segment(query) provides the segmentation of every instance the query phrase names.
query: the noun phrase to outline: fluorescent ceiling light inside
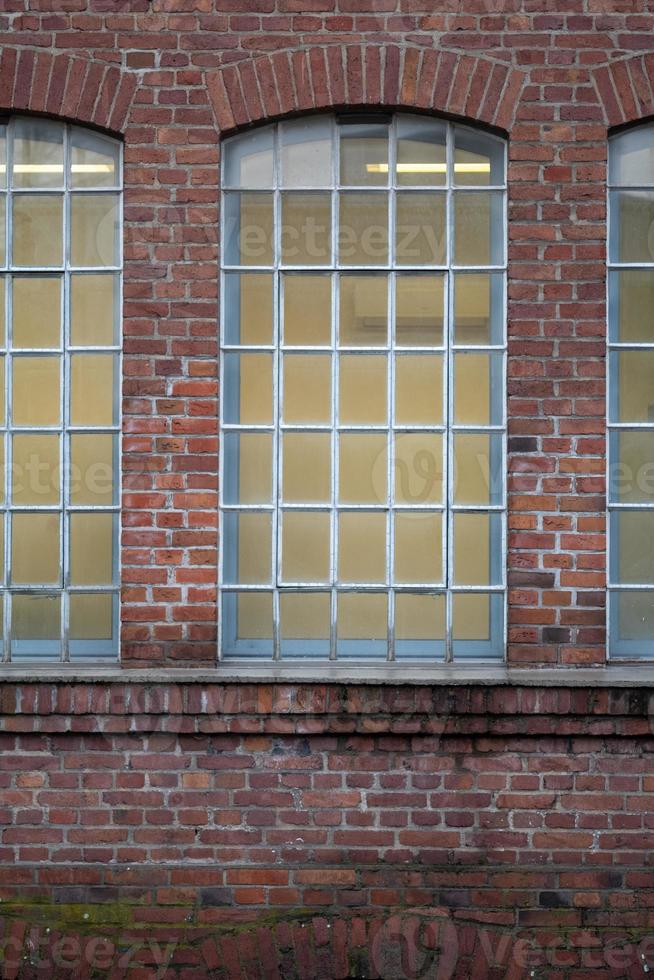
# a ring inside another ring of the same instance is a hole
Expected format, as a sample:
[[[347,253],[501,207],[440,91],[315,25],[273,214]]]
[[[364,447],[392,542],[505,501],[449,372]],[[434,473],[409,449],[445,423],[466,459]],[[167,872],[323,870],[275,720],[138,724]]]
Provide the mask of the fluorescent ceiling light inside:
[[[398,173],[432,173],[445,174],[447,167],[446,163],[396,163],[396,169]],[[460,173],[490,173],[490,163],[455,163],[454,168],[455,172]],[[373,164],[366,164],[367,173],[388,173],[390,166],[386,163],[375,163]]]

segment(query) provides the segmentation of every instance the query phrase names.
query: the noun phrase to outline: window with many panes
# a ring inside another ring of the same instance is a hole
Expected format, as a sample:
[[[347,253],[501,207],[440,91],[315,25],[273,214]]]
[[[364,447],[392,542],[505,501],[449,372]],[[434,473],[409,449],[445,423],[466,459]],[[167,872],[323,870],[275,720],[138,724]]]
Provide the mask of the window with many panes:
[[[615,657],[652,657],[654,653],[654,324],[651,314],[654,303],[654,125],[645,125],[614,136],[609,143],[609,270],[608,274],[609,356],[608,420],[609,428],[609,653]]]
[[[504,648],[505,396],[505,142],[489,134],[428,117],[399,114],[392,116],[319,116],[283,122],[227,139],[223,146],[221,369],[221,656],[281,660],[296,658],[442,661],[502,657]]]
[[[0,119],[0,356],[5,400],[0,405],[2,476],[0,483],[0,548],[4,549],[1,610],[5,661],[94,659],[117,656],[118,620],[118,491],[120,340],[119,322],[121,249],[120,220],[121,155],[119,143],[93,131],[35,117]]]

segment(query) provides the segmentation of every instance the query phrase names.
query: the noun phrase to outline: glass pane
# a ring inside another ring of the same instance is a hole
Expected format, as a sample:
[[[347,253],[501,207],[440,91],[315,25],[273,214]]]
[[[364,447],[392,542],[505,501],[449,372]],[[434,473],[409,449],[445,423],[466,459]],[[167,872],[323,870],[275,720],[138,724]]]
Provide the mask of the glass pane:
[[[291,273],[282,275],[284,314],[284,341],[285,345],[302,346],[323,345],[327,346],[331,344],[331,276],[327,274],[316,275]]]
[[[224,328],[225,343],[229,345],[271,345],[273,341],[273,278],[271,274],[247,274],[227,273],[225,277]]]
[[[386,594],[372,593],[339,593],[337,609],[337,652],[339,658],[350,656],[355,657],[384,657],[387,649],[388,621],[388,599]]]
[[[610,404],[610,412],[612,421],[654,422],[654,350],[640,350],[636,351],[610,352],[610,376],[612,380]]]
[[[13,147],[12,186],[16,188],[34,187],[39,188],[55,188],[62,187],[64,182],[63,151],[64,126],[60,123],[41,119],[32,119],[25,117],[16,117],[13,122]]]
[[[456,433],[453,438],[454,446],[454,503],[462,505],[501,505],[504,472],[502,442],[503,438],[501,433],[475,432],[473,433]]]
[[[420,266],[425,265],[443,265],[446,261],[446,194],[438,192],[428,193],[398,192],[396,199],[396,262],[400,265]]]
[[[624,185],[643,185],[654,184],[654,143],[651,126],[639,126],[611,139],[609,143],[609,180],[611,184]]]
[[[442,346],[444,326],[444,275],[400,273],[396,277],[396,323],[395,344],[402,346]]]
[[[443,481],[444,467],[442,434],[426,432],[396,433],[395,438],[395,501],[399,504],[416,504],[439,503],[443,500]]]
[[[60,358],[45,356],[19,356],[12,359],[13,376],[12,391],[12,420],[14,425],[34,427],[59,425],[61,421],[60,401],[61,397]]]
[[[61,576],[60,553],[60,515],[56,513],[13,513],[11,517],[12,527],[11,568],[12,585],[60,584]]]
[[[330,513],[320,512],[284,511],[282,515],[282,538],[281,542],[282,558],[281,576],[283,581],[296,583],[305,582],[320,583],[330,581]]]
[[[237,193],[224,195],[224,226],[225,260],[228,265],[261,266],[269,266],[273,265],[274,245],[273,195],[268,193]]]
[[[268,592],[251,592],[247,593],[225,593],[222,598],[222,625],[223,649],[225,656],[265,656],[272,657],[273,649],[273,609],[272,594]]]
[[[12,465],[11,469],[12,501],[16,506],[58,504],[60,500],[60,437],[56,435],[32,434],[13,435],[12,444]]]
[[[112,584],[115,578],[114,573],[117,520],[117,515],[110,513],[72,513],[70,517],[70,580],[72,585],[99,585]]]
[[[497,513],[454,513],[453,518],[453,557],[454,579],[456,585],[500,585],[502,577],[500,549],[501,537],[501,515]]]
[[[0,196],[0,265],[5,265],[7,256],[6,251],[6,211],[7,205],[6,198],[6,194],[2,193]]]
[[[628,343],[654,343],[654,270],[646,270],[609,271],[609,303],[610,337],[613,342]]]
[[[119,343],[119,276],[114,274],[91,274],[73,274],[70,278],[71,296],[70,300],[71,308],[70,341],[73,346],[111,346]]]
[[[654,510],[630,511],[613,511],[610,515],[610,528],[612,547],[612,560],[611,579],[622,584],[654,584]]]
[[[71,187],[76,188],[101,187],[114,187],[120,184],[120,144],[116,141],[86,129],[73,127],[71,131]]]
[[[339,359],[340,367],[339,400],[340,423],[344,425],[359,424],[387,424],[387,357],[383,355],[341,355]]]
[[[92,656],[110,652],[115,653],[116,639],[114,627],[116,598],[113,593],[72,593],[69,599],[69,638],[72,644],[76,641],[98,641],[97,644],[92,642],[88,651]],[[81,649],[71,648],[71,659],[82,659],[85,647],[80,644]]]
[[[325,187],[332,185],[332,118],[316,117],[288,121],[280,124],[281,186],[286,187],[310,186]]]
[[[610,444],[609,495],[611,500],[622,503],[651,502],[654,498],[654,430],[614,430],[609,433]]]
[[[0,505],[5,504],[5,468],[6,464],[5,433],[0,433]],[[4,555],[4,547],[3,543],[4,531],[4,515],[0,515],[0,555]],[[4,571],[0,571],[0,582],[4,576]]]
[[[86,194],[71,194],[70,210],[71,230],[71,265],[76,266],[117,266],[120,261],[119,257],[120,251],[119,244],[120,230],[119,197],[114,194]]]
[[[283,360],[283,415],[285,422],[293,424],[304,423],[330,423],[332,414],[331,395],[331,381],[332,359],[330,354],[285,354]]]
[[[398,185],[429,186],[444,185],[446,181],[446,124],[441,121],[407,115],[397,115],[397,153],[396,172]]]
[[[503,638],[504,621],[503,598],[502,594],[476,593],[454,594],[452,601],[452,614],[453,650],[454,658],[474,658],[494,656],[500,659],[503,655]]]
[[[454,177],[456,185],[500,185],[504,183],[504,169],[505,143],[481,131],[455,126]]]
[[[386,434],[341,433],[339,439],[339,497],[341,503],[362,503],[385,504],[387,500],[387,464],[388,455]]]
[[[271,538],[272,530],[270,513],[249,512],[245,513],[226,512],[222,514],[223,526],[223,575],[225,583],[266,584],[271,581]]]
[[[55,348],[61,346],[61,277],[37,277],[12,277],[12,343],[15,348]]]
[[[386,346],[388,342],[388,280],[386,276],[376,274],[370,275],[357,275],[343,274],[339,280],[339,345],[344,346],[365,347]]]
[[[454,194],[454,235],[455,239],[454,260],[457,265],[501,265],[504,259],[503,196],[502,192],[459,192]]]
[[[60,655],[61,617],[61,596],[17,595],[11,597],[11,652],[12,660],[35,659],[42,657],[56,660]]]
[[[115,424],[117,420],[117,395],[114,382],[117,364],[116,354],[73,354],[71,358],[71,369],[70,421],[72,425],[91,425],[98,426]]]
[[[340,183],[344,185],[386,185],[388,181],[388,125],[364,123],[362,124],[345,124],[338,127],[340,138]]]
[[[441,425],[443,420],[443,356],[428,354],[402,355],[396,357],[396,395],[395,418],[398,425],[416,424],[431,425]]]
[[[225,504],[263,504],[270,503],[272,498],[272,435],[265,433],[226,432],[224,436],[224,453],[223,495]]]
[[[610,260],[620,262],[638,262],[651,263],[654,259],[654,191],[616,191],[610,193],[609,199],[610,221],[610,235],[609,242]]]
[[[70,436],[71,463],[70,468],[70,498],[72,503],[76,505],[110,506],[118,502],[118,490],[115,474],[117,467],[118,439],[115,435],[100,433],[91,434],[74,434]]]
[[[282,657],[287,656],[328,655],[330,643],[331,602],[329,593],[313,593],[304,591],[295,593],[283,593],[280,597],[280,628]]]
[[[5,426],[5,399],[6,393],[5,374],[6,370],[5,365],[5,357],[0,355],[0,426]]]
[[[341,582],[374,583],[382,583],[386,581],[386,529],[387,517],[385,513],[358,512],[340,512],[339,517],[339,547],[338,577]]]
[[[263,128],[228,139],[223,143],[225,187],[273,187],[273,142],[274,126],[268,126]]]
[[[397,659],[408,658],[427,658],[442,657],[446,630],[446,604],[444,595],[433,595],[402,593],[397,593],[395,597],[395,654]]]
[[[395,549],[394,580],[396,584],[419,583],[439,583],[443,581],[442,527],[442,514],[427,512],[395,512]]]
[[[20,194],[13,197],[13,236],[12,257],[13,265],[21,267],[44,267],[59,266],[63,265],[63,196],[57,195]]]
[[[654,591],[631,591],[624,592],[609,592],[611,630],[610,635],[615,653],[636,656],[640,653],[647,654],[651,649],[651,644],[654,637]],[[619,651],[619,641],[639,641],[642,645],[640,650],[629,650]]]
[[[480,274],[457,273],[454,278],[454,344],[459,345],[491,345],[503,343],[504,302],[504,285],[502,273]]]
[[[224,422],[229,423],[252,424],[270,424],[272,420],[272,356],[268,354],[246,354],[228,353],[223,355],[224,361]]]
[[[282,196],[281,243],[283,263],[289,265],[329,265],[331,261],[331,193],[311,192],[284,192]]]
[[[365,266],[385,265],[388,260],[388,195],[384,193],[367,193],[345,192],[340,194],[339,231],[339,259],[342,265],[352,266],[356,265]]]
[[[331,434],[311,432],[286,432],[283,437],[283,500],[293,503],[327,503],[331,501]]]
[[[454,354],[454,424],[473,425],[502,425],[504,393],[502,354],[466,354]]]

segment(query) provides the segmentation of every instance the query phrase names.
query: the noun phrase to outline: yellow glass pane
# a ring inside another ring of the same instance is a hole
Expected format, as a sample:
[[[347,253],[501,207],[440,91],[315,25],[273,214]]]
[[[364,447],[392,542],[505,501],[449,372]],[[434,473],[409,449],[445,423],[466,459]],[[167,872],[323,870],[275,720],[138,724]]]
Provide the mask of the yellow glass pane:
[[[452,598],[452,622],[453,640],[489,640],[491,631],[490,621],[491,605],[491,595],[482,593],[471,593],[469,594],[454,594]]]
[[[443,500],[443,479],[444,471],[443,448],[443,438],[439,433],[423,432],[395,434],[395,502],[401,504],[416,504],[439,503]]]
[[[500,421],[498,418],[492,418],[491,411],[491,368],[494,364],[499,365],[498,361],[493,362],[492,355],[467,353],[454,355],[454,420],[456,424],[477,425],[485,425]],[[494,391],[496,403],[503,394]]]
[[[251,192],[228,194],[225,199],[226,257],[228,263],[247,266],[269,266],[273,264],[274,246],[273,194],[269,193]]]
[[[227,610],[231,607],[234,611],[236,634],[235,640],[272,640],[273,632],[273,605],[271,593],[263,592],[251,592],[238,594],[228,594],[223,597],[223,621],[227,619]],[[270,652],[273,652],[271,643]]]
[[[13,145],[12,186],[18,188],[53,188],[62,187],[64,183],[63,148],[64,127],[60,122],[26,117],[17,117],[13,124]]]
[[[6,452],[5,445],[5,435],[3,432],[0,436],[0,504],[4,504],[5,500]],[[4,518],[0,515],[0,528],[4,532]],[[0,555],[4,554],[2,547],[0,547]]]
[[[6,390],[5,373],[6,375],[5,359],[4,355],[0,357],[0,425],[5,426],[5,398]]]
[[[383,355],[354,355],[342,354],[339,358],[339,411],[341,424],[374,424],[385,425],[387,421],[387,357]]]
[[[114,577],[114,559],[116,516],[110,513],[72,513],[70,517],[70,579],[72,585],[99,585],[112,584]]]
[[[270,424],[272,420],[272,357],[268,354],[246,354],[226,353],[224,357],[225,372],[224,385],[224,407],[225,421],[229,423],[256,424]]]
[[[446,261],[446,194],[439,192],[426,193],[418,192],[398,192],[396,202],[396,232],[395,243],[397,264],[417,266],[428,265],[444,265]]]
[[[71,356],[71,381],[70,416],[72,425],[113,425],[117,420],[117,411],[114,387],[114,374],[116,359],[114,354],[76,354]]]
[[[282,641],[286,639],[302,639],[311,640],[322,639],[328,641],[330,637],[330,593],[312,593],[303,591],[294,593],[283,593],[280,598],[280,630]]]
[[[270,503],[272,492],[272,436],[266,433],[252,432],[229,432],[224,434],[224,445],[225,457],[223,471],[223,494],[225,504],[239,504]]]
[[[331,381],[332,359],[329,354],[286,354],[283,361],[284,379],[283,407],[282,412],[285,423],[330,423],[332,414],[331,393]]]
[[[6,347],[6,333],[5,310],[6,278],[4,275],[0,275],[0,347]],[[0,241],[3,233],[0,227]],[[2,259],[0,256],[0,264],[2,264]]]
[[[11,469],[12,501],[14,505],[39,505],[58,504],[60,499],[60,439],[59,435],[33,434],[13,435],[12,444],[12,465]]]
[[[388,631],[387,595],[378,593],[339,593],[338,597],[337,618],[337,634],[339,640],[386,640]]]
[[[321,512],[285,511],[282,516],[282,580],[289,583],[312,582],[320,583],[329,581],[330,573],[330,514]]]
[[[395,636],[397,641],[408,640],[444,640],[446,631],[446,622],[445,595],[429,595],[398,592],[395,598]]]
[[[341,433],[339,439],[339,494],[341,503],[387,503],[387,465],[388,455],[386,434]]]
[[[289,265],[331,265],[331,194],[322,192],[284,192],[282,196],[281,236],[282,263]]]
[[[22,194],[13,197],[13,236],[12,257],[14,266],[31,267],[48,267],[61,266],[63,262],[63,199],[62,195]]]
[[[72,274],[70,281],[71,294],[70,327],[71,343],[75,346],[109,346],[118,343],[118,276],[111,274],[89,274]]]
[[[119,165],[120,161],[120,143],[90,130],[74,127],[71,131],[71,184],[72,188],[107,187],[117,186],[120,181]]]
[[[411,354],[396,356],[396,403],[395,414],[397,424],[441,425],[443,420],[443,355]]]
[[[495,471],[501,466],[501,438],[487,433],[457,433],[454,437],[454,503],[463,505],[500,503],[501,474]],[[492,459],[491,448],[496,458]]]
[[[26,641],[33,640],[59,640],[61,633],[61,600],[59,596],[18,595],[11,596],[11,634],[12,640]]]
[[[455,343],[459,345],[484,345],[496,342],[492,336],[491,327],[491,276],[487,274],[458,274],[455,276],[454,299]]]
[[[340,196],[339,225],[339,256],[341,264],[346,265],[368,266],[383,265],[388,262],[388,194],[374,192],[368,193],[342,192]]]
[[[227,344],[260,345],[270,345],[273,341],[273,279],[271,274],[254,274],[241,275],[229,272],[225,277],[225,339]]]
[[[12,343],[15,348],[55,348],[61,346],[61,277],[53,277],[19,276],[12,279]]]
[[[71,640],[111,640],[114,635],[114,615],[113,611],[114,601],[112,594],[96,593],[72,593],[69,598],[69,636]]]
[[[0,265],[4,265],[6,261],[7,248],[6,243],[6,217],[7,201],[5,193],[0,193]],[[2,175],[0,172],[0,180],[2,179]]]
[[[331,433],[288,432],[283,435],[283,467],[282,480],[284,501],[293,503],[328,503],[331,499]]]
[[[353,275],[347,274],[341,276],[339,282],[339,345],[344,346],[367,347],[388,345],[388,277],[379,274],[367,275]]]
[[[71,194],[70,211],[71,230],[70,235],[71,264],[75,266],[115,266],[119,264],[119,233],[120,229],[119,206],[119,196],[112,194],[85,194]]]
[[[395,343],[401,346],[442,346],[444,325],[444,276],[440,274],[436,275],[401,273],[396,276],[396,322]]]
[[[282,279],[283,287],[284,322],[284,341],[285,345],[302,346],[322,345],[327,346],[331,344],[331,279],[330,275],[296,274],[285,274]]]
[[[243,513],[226,512],[222,513],[224,542],[223,549],[223,580],[228,583],[257,584],[268,584],[271,579],[271,543],[272,527],[270,513],[252,512]]]
[[[491,557],[490,553],[491,537],[491,519],[489,513],[456,513],[453,518],[454,554],[454,579],[456,585],[484,585],[491,584]]]
[[[70,498],[73,505],[84,505],[105,506],[114,504],[117,500],[117,488],[114,483],[114,461],[116,457],[116,449],[117,437],[110,434],[95,433],[91,434],[71,434],[70,439],[71,458],[70,471]]]
[[[61,393],[60,358],[47,356],[21,356],[13,358],[12,405],[13,424],[20,426],[30,426],[34,427],[59,425],[61,420]]]
[[[654,422],[654,350],[616,351],[611,355],[613,371],[614,385],[616,381],[615,376],[617,373],[618,409],[619,413],[616,421]]]
[[[399,584],[416,583],[440,583],[443,579],[442,538],[442,514],[425,512],[395,512],[395,561],[394,574],[395,582]]]
[[[502,192],[459,192],[454,194],[454,257],[456,265],[481,265],[498,264],[502,263],[503,253]]]
[[[14,585],[46,584],[51,585],[59,584],[61,576],[60,553],[60,516],[56,513],[13,513],[11,518],[12,524],[11,557],[11,578]]]
[[[343,582],[380,583],[386,581],[386,515],[382,513],[358,512],[340,512],[338,525],[339,539],[339,560],[338,579]]]

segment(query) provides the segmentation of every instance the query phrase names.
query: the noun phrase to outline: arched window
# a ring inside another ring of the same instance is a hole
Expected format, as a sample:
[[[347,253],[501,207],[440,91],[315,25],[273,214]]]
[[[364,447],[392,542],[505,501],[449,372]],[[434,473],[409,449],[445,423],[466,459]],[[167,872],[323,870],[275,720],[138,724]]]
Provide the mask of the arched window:
[[[609,652],[613,657],[654,657],[654,319],[651,312],[654,307],[654,125],[648,124],[612,137],[609,143],[609,262],[608,285],[609,319],[609,480]]]
[[[483,132],[424,116],[352,115],[303,117],[226,139],[223,150],[221,369],[221,656],[284,659],[296,658],[442,661],[451,659],[503,657],[504,644],[505,247],[505,142]]]
[[[2,460],[0,546],[3,550],[3,611],[4,661],[93,659],[117,656],[119,393],[121,227],[120,216],[120,143],[94,132],[49,120],[16,116],[0,121],[0,348],[5,397],[0,408]]]

